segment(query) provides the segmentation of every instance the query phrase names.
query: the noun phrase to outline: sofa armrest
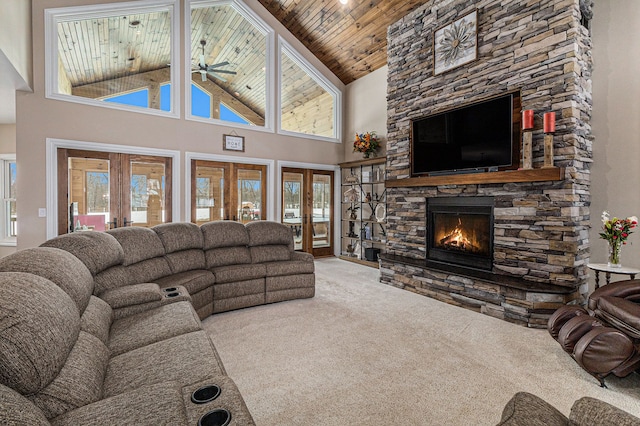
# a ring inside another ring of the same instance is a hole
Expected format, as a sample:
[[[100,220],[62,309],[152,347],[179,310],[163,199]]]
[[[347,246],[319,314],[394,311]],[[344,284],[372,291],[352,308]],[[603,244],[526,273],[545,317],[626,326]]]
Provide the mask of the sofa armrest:
[[[68,412],[54,419],[50,422],[55,426],[88,424],[118,424],[122,425],[147,424],[157,424],[188,425],[185,408],[179,383],[170,381],[146,386],[89,404]]]
[[[498,426],[525,426],[534,425],[557,426],[570,426],[569,419],[553,406],[535,395],[525,392],[517,392],[507,403],[503,410],[502,416]]]
[[[126,307],[133,305],[138,305],[162,300],[163,295],[158,285],[154,283],[142,283],[140,284],[130,285],[108,290],[100,294],[100,298],[107,302],[113,309],[116,309]]]
[[[140,283],[142,284],[129,285],[114,289],[108,290],[100,294],[99,297],[108,303],[111,307],[113,311],[113,320],[119,319],[155,308],[167,303],[166,298],[156,283]]]
[[[300,252],[294,251],[291,256],[291,260],[313,262],[314,258],[312,254],[304,252]]]
[[[570,419],[572,425],[606,426],[611,425],[640,425],[640,419],[616,407],[596,398],[584,397],[575,402],[571,408]]]

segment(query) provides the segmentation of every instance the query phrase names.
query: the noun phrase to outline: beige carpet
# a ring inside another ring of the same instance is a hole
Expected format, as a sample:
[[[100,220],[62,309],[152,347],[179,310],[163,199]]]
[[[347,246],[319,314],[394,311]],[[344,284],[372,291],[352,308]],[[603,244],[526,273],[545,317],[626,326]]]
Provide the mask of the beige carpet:
[[[545,330],[532,330],[378,283],[378,270],[335,259],[316,261],[317,289],[315,298],[285,302],[214,315],[203,321],[219,352],[229,375],[234,379],[258,425],[492,425],[498,422],[504,405],[516,391],[524,390],[544,398],[568,416],[573,401],[583,396],[598,397],[640,417],[640,375],[633,374],[624,379],[607,378],[608,389],[603,389],[567,355]]]

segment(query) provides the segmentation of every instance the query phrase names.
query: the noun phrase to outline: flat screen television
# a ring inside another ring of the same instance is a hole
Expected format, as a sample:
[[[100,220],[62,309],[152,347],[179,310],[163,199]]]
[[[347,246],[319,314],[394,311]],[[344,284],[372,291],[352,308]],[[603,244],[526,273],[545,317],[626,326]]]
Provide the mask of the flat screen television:
[[[514,169],[519,166],[520,146],[520,92],[513,92],[507,94],[422,118],[412,121],[411,146],[411,171],[413,176],[493,171],[498,170]]]

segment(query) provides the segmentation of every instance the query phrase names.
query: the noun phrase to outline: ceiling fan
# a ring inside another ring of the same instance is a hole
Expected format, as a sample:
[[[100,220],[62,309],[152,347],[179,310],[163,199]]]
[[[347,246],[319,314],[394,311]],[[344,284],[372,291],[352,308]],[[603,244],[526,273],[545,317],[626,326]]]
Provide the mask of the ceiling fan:
[[[228,81],[219,74],[227,74],[234,75],[238,74],[234,71],[219,69],[220,68],[230,64],[226,61],[210,65],[206,65],[205,59],[204,48],[206,44],[205,40],[200,41],[202,52],[199,57],[199,62],[196,69],[195,64],[192,70],[192,73],[199,72],[201,75],[202,81],[207,81],[207,74],[224,82]]]

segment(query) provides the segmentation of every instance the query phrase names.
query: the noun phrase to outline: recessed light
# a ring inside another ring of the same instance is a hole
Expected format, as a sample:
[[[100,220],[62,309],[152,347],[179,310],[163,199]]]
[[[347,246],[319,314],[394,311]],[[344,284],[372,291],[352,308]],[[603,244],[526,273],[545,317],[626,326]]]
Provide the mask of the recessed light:
[[[344,5],[346,5],[348,2],[348,0],[340,0],[340,3]]]

